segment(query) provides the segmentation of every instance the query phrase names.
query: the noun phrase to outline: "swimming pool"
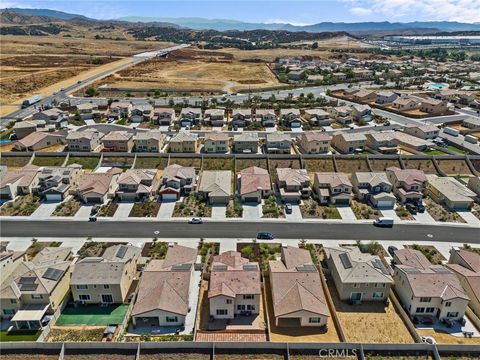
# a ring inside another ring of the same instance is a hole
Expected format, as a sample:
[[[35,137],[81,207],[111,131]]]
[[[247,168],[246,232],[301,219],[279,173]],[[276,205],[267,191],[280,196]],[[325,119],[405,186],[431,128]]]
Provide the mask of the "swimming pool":
[[[448,84],[442,83],[426,83],[424,86],[424,88],[426,88],[430,90],[441,90],[447,88],[448,88]]]

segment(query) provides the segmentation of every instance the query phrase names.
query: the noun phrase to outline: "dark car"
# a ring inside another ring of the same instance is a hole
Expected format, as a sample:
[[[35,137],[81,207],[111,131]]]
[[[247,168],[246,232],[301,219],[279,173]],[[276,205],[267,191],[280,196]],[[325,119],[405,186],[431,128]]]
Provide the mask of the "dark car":
[[[96,215],[93,215],[89,217],[89,222],[96,222],[97,220],[97,219]]]
[[[389,122],[388,120],[384,122],[383,125],[384,126],[390,126],[391,125],[390,120]]]
[[[257,239],[269,240],[273,240],[274,238],[272,233],[268,232],[261,232],[257,233]]]
[[[424,213],[425,211],[425,207],[422,202],[420,202],[416,204],[417,210],[420,213]]]
[[[393,257],[395,252],[396,250],[397,252],[398,248],[394,246],[388,246],[387,250],[389,254]]]
[[[288,214],[292,214],[293,210],[292,205],[290,203],[286,203],[285,206],[285,212]]]
[[[405,206],[406,208],[411,214],[416,215],[417,213],[417,208],[414,204],[410,203],[407,203]]]

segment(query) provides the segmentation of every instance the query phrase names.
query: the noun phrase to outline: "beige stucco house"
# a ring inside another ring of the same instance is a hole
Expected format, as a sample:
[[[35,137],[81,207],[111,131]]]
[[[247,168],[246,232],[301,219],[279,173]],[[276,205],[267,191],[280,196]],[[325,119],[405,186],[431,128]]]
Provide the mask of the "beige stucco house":
[[[145,132],[137,132],[133,139],[136,152],[146,152],[159,153],[164,146],[166,136],[157,130],[152,130]]]
[[[316,196],[321,204],[328,204],[326,203],[341,205],[341,204],[346,205],[350,204],[352,197],[352,185],[346,174],[342,173],[321,173],[317,172],[314,176],[314,181],[313,188]]]
[[[428,175],[428,194],[437,202],[444,205],[451,210],[465,210],[470,208],[474,201],[476,194],[453,177],[439,177],[435,175]]]
[[[310,179],[309,175],[305,169],[281,168],[276,169],[278,178],[277,187],[281,197],[284,202],[299,202],[303,198],[307,198],[311,195]]]
[[[229,200],[232,195],[232,171],[222,170],[220,171],[203,171],[201,177],[197,195],[199,198],[204,200],[211,204],[227,204]]]
[[[93,152],[101,150],[102,146],[101,138],[103,137],[103,133],[92,129],[87,129],[85,130],[69,132],[66,138],[67,145],[69,151]]]
[[[170,140],[169,147],[169,151],[173,153],[195,153],[198,148],[198,136],[197,134],[185,132],[182,131],[177,134]]]
[[[242,202],[253,202],[260,203],[262,199],[267,197],[272,194],[272,186],[270,176],[267,170],[257,167],[250,167],[239,171],[237,178],[237,185],[238,193]]]
[[[423,198],[427,191],[427,179],[425,174],[423,171],[415,169],[402,169],[395,167],[390,167],[386,169],[387,177],[393,187],[393,192],[401,203],[410,202],[418,202]]]
[[[225,153],[229,151],[229,137],[228,133],[218,132],[210,132],[205,134],[203,152],[208,153]]]
[[[255,132],[245,132],[241,134],[234,135],[234,140],[233,151],[236,153],[242,153],[255,154],[258,152],[259,142],[258,134]]]
[[[332,138],[329,134],[322,132],[305,131],[297,137],[297,143],[299,148],[303,153],[308,154],[325,154],[330,152],[330,142]]]
[[[340,133],[338,134],[334,134],[331,141],[331,145],[343,154],[347,154],[352,153],[357,150],[361,151],[361,150],[365,149],[366,142],[366,138],[365,134],[361,133]]]

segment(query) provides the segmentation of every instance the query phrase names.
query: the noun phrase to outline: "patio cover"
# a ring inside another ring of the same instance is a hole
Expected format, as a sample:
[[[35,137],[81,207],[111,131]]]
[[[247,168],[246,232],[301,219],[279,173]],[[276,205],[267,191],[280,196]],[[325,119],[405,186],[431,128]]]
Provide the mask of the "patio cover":
[[[21,309],[19,309],[11,320],[12,322],[21,321],[40,321],[43,317],[49,306],[49,304],[28,304]]]

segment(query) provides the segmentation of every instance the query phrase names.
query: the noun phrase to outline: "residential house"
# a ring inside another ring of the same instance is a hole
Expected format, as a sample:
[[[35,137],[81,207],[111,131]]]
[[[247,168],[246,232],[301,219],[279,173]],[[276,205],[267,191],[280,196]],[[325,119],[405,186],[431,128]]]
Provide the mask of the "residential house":
[[[424,319],[433,320],[441,320],[445,319],[454,320],[460,320],[463,318],[470,299],[466,293],[456,275],[446,267],[442,265],[432,265],[421,251],[408,248],[396,250],[394,256],[395,267],[393,276],[395,289],[403,307],[409,316],[421,322]]]
[[[395,93],[391,91],[379,91],[375,94],[377,95],[376,103],[379,104],[389,104],[394,102],[398,97],[399,96]]]
[[[66,128],[68,125],[68,113],[57,108],[49,109],[37,112],[32,115],[32,120],[41,120],[46,122],[46,124],[55,125],[55,128],[59,129],[62,128]]]
[[[351,115],[354,120],[360,122],[369,122],[373,120],[372,111],[371,107],[368,105],[355,104],[352,107]]]
[[[134,327],[138,325],[143,326],[159,327],[168,326],[181,329],[185,324],[185,319],[188,313],[196,310],[190,308],[190,304],[191,280],[197,256],[197,249],[190,248],[178,245],[173,245],[168,248],[166,256],[164,260],[151,260],[145,268],[139,282],[138,293],[131,314]]]
[[[269,278],[271,291],[274,321],[277,327],[322,327],[326,328],[330,315],[319,273],[312,261],[309,250],[288,246],[282,248],[281,260],[269,261]]]
[[[220,127],[224,125],[225,123],[225,110],[223,109],[206,109],[204,115],[204,123],[207,125],[216,127]]]
[[[157,130],[151,130],[144,132],[137,132],[133,138],[136,153],[137,152],[144,152],[159,153],[163,148],[165,144],[166,136]]]
[[[287,133],[275,132],[273,133],[267,133],[266,138],[266,153],[285,154],[291,154],[292,137]]]
[[[365,134],[361,133],[337,133],[339,134],[334,134],[331,141],[331,145],[339,151],[344,154],[352,153],[358,151],[364,151],[366,143],[366,138]]]
[[[60,201],[65,199],[73,185],[77,183],[82,175],[81,165],[73,164],[66,167],[43,167],[39,174],[37,186],[34,188],[34,192],[38,194],[47,201]]]
[[[111,131],[104,136],[101,140],[103,145],[104,151],[111,152],[131,152],[134,146],[133,133],[126,131]]]
[[[305,77],[305,70],[301,69],[299,70],[297,70],[289,71],[287,75],[289,81],[300,81],[304,79]]]
[[[373,76],[373,71],[368,69],[354,69],[353,72],[354,77],[357,79],[367,79]],[[360,91],[363,90],[362,88]]]
[[[181,111],[180,115],[180,119],[179,121],[181,126],[190,126],[190,127],[197,124],[201,121],[202,116],[202,112],[200,108],[183,108]]]
[[[0,199],[7,200],[13,200],[18,195],[24,195],[31,194],[33,189],[37,187],[39,179],[40,168],[33,166],[28,166],[26,167],[12,171],[7,171],[5,175],[2,174],[0,181]]]
[[[469,129],[474,130],[480,130],[480,118],[478,117],[469,117],[465,119],[464,119],[462,123],[462,126]]]
[[[71,293],[74,302],[79,305],[106,304],[117,304],[126,303],[130,300],[127,295],[134,294],[130,291],[134,280],[137,279],[137,265],[141,257],[141,249],[131,245],[120,244],[107,247],[101,257],[87,257],[79,260],[75,263],[70,282]]]
[[[300,112],[298,109],[294,108],[290,108],[288,109],[281,109],[280,114],[282,119],[282,123],[286,126],[292,128],[297,128],[301,127],[302,123],[302,121],[300,117]]]
[[[153,107],[151,104],[147,103],[144,103],[140,104],[135,104],[132,108],[130,120],[133,123],[139,123],[145,121],[150,122],[152,119],[154,114],[153,111]]]
[[[156,169],[128,169],[120,175],[117,182],[118,184],[118,188],[116,194],[121,201],[145,201],[151,199],[157,192],[159,185],[159,181]]]
[[[454,177],[439,177],[435,175],[429,175],[428,178],[428,187],[427,187],[429,195],[438,203],[443,205],[451,210],[468,210],[473,203],[476,196],[474,192],[461,183]]]
[[[13,129],[15,133],[17,140],[23,139],[24,138],[32,133],[45,130],[46,122],[43,120],[26,120],[22,121],[19,121],[14,124]]]
[[[255,114],[256,119],[262,123],[262,126],[267,127],[275,127],[277,124],[277,117],[274,110],[272,109],[256,109],[256,116]]]
[[[389,272],[383,263],[379,256],[361,252],[358,246],[347,246],[349,247],[327,248],[326,250],[328,267],[331,271],[331,275],[340,299],[351,303],[358,304],[362,302],[384,302],[388,299],[390,289],[393,284],[393,279]]]
[[[444,114],[448,111],[447,104],[445,101],[429,98],[422,100],[422,101],[420,105],[420,111],[431,114],[435,114],[439,115]]]
[[[161,126],[170,126],[175,119],[175,110],[170,108],[154,108],[152,121],[156,124],[160,125]]]
[[[118,179],[123,172],[120,168],[112,168],[104,173],[89,173],[82,176],[79,181],[73,192],[80,200],[86,203],[98,203],[103,204],[109,199],[113,198],[118,187]]]
[[[67,145],[69,151],[88,152],[93,152],[101,150],[103,145],[101,139],[104,134],[96,130],[92,129],[84,129],[86,130],[73,131],[69,132],[66,137],[66,141]]]
[[[229,137],[228,133],[220,132],[209,132],[205,134],[203,152],[208,153],[227,153],[229,150]]]
[[[131,103],[127,102],[112,102],[110,106],[108,117],[111,119],[117,120],[124,119],[129,119],[131,116],[133,107]]]
[[[480,197],[480,177],[478,176],[473,176],[475,177],[470,177],[468,181],[467,187],[474,192],[477,196],[478,197]]]
[[[248,125],[252,122],[252,113],[251,109],[233,109],[232,112],[232,126],[237,127],[244,127]]]
[[[406,96],[401,96],[394,100],[392,104],[392,108],[401,111],[406,111],[415,109],[419,107],[419,105],[418,101],[413,99],[413,98]]]
[[[361,201],[369,203],[375,208],[392,209],[395,205],[396,199],[392,192],[393,187],[385,172],[355,172],[352,176],[352,183],[354,191],[358,199]]]
[[[340,106],[336,107],[333,107],[329,109],[330,116],[336,121],[344,125],[348,125],[353,123],[352,110],[353,109],[349,106]]]
[[[426,124],[422,125],[406,124],[403,131],[408,134],[412,135],[425,140],[428,139],[433,139],[437,137],[440,131],[438,127],[434,125],[432,125]]]
[[[345,73],[341,72],[334,72],[336,73],[332,73],[332,74],[337,81],[343,81],[347,79],[347,77]]]
[[[366,138],[366,146],[371,149],[378,151],[383,154],[397,154],[397,149],[396,132],[390,131],[374,131],[365,134]]]
[[[89,120],[98,119],[102,116],[98,108],[98,105],[91,103],[82,103],[77,105],[76,106],[76,118],[80,120]]]
[[[52,146],[65,144],[66,140],[65,139],[66,137],[64,133],[58,132],[38,132],[38,131],[30,134],[15,143],[14,149],[20,151],[36,151],[47,148]]]
[[[10,320],[17,330],[34,330],[43,328],[41,322],[45,315],[51,315],[61,306],[69,290],[71,257],[71,248],[61,247],[45,247],[30,261],[22,260],[1,283],[0,292],[0,306],[2,310],[1,318]]]
[[[261,304],[261,285],[259,264],[242,257],[240,252],[232,251],[228,251],[214,257],[210,277],[208,293],[210,316],[216,319],[232,319],[238,316],[246,316],[260,313]]]
[[[232,175],[231,171],[212,171],[203,171],[202,174],[198,190],[198,197],[206,201],[211,204],[227,204],[232,196]]]
[[[198,148],[198,134],[187,132],[181,131],[175,135],[170,141],[169,146],[169,151],[173,153],[195,153]]]
[[[401,203],[422,201],[421,200],[427,192],[427,178],[423,171],[415,169],[402,169],[395,167],[388,167],[386,171],[387,176],[393,187],[393,192]]]
[[[330,120],[330,114],[326,111],[322,109],[316,108],[314,109],[305,109],[304,112],[304,117],[311,125],[316,126],[329,126],[331,121]]]
[[[237,178],[238,188],[238,193],[242,202],[251,202],[260,203],[262,199],[267,197],[272,194],[272,188],[270,176],[268,170],[253,166],[240,171]]]
[[[242,134],[234,135],[233,151],[236,153],[244,153],[255,154],[258,152],[259,142],[258,134],[255,132],[243,132]]]
[[[325,204],[327,203],[340,205],[343,204],[350,204],[352,197],[352,185],[345,173],[321,173],[317,172],[314,176],[314,180],[313,189],[320,203]]]
[[[449,261],[446,267],[454,273],[455,273],[467,295],[470,299],[469,306],[478,318],[480,315],[480,255],[468,250],[457,248],[451,248]]]
[[[376,101],[377,97],[377,94],[373,91],[366,89],[360,89],[360,90],[354,93],[352,99],[356,102],[364,103]]]
[[[309,197],[311,193],[310,182],[310,177],[305,169],[281,168],[276,168],[278,179],[277,186],[281,197],[284,202],[299,202],[302,198],[304,199]]]
[[[328,133],[322,132],[305,131],[297,137],[297,143],[301,151],[306,154],[325,154],[330,152],[330,142],[332,138]]]
[[[162,201],[173,200],[178,200],[181,196],[190,194],[195,189],[196,179],[195,168],[191,167],[186,167],[174,164],[168,166],[164,169],[161,186],[159,190],[159,194],[162,200]]]
[[[20,262],[25,259],[25,251],[17,251],[7,250],[2,249],[0,252],[0,277],[1,283],[10,276]]]

